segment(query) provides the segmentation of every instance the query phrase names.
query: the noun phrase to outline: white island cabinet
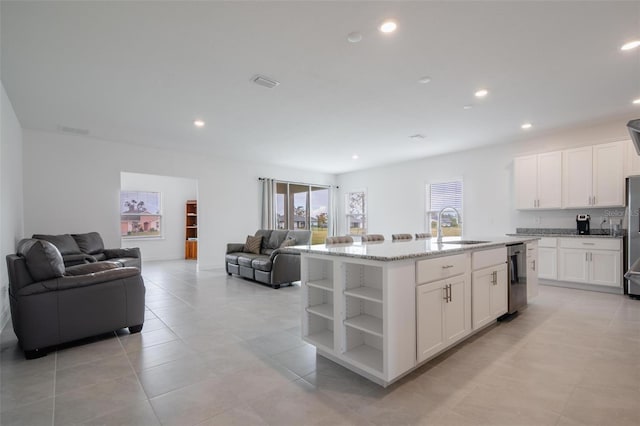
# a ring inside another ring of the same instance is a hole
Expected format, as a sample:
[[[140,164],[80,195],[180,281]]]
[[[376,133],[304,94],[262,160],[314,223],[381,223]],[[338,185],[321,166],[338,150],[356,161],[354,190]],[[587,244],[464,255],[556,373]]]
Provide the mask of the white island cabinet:
[[[387,242],[302,246],[290,248],[301,253],[302,311],[302,334],[305,341],[315,346],[318,353],[381,385],[386,386],[491,323],[506,310],[507,291],[505,262],[506,256],[505,244],[515,240],[502,238],[506,241],[466,245],[456,244],[438,244],[430,240],[395,243]],[[488,311],[481,322],[472,327],[473,294],[472,259],[476,251],[481,262],[477,264],[477,287],[489,296]]]

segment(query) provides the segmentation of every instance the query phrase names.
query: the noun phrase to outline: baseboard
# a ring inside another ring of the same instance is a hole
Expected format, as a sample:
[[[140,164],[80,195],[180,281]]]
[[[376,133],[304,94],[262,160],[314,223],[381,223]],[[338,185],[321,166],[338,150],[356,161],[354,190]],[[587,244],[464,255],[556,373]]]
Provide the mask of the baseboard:
[[[568,288],[589,291],[614,294],[624,294],[624,289],[617,287],[612,287],[578,283],[568,282],[563,281],[543,280],[539,280],[539,284],[549,286]]]

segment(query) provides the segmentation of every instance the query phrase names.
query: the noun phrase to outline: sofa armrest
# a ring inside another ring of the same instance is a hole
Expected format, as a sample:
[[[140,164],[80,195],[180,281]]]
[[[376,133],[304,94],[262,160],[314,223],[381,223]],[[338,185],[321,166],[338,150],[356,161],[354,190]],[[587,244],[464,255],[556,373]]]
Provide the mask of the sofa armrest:
[[[105,249],[103,253],[107,259],[118,258],[140,258],[141,254],[140,249],[136,247],[137,248],[129,248],[109,249]]]
[[[71,276],[65,276],[45,281],[37,282],[22,288],[19,292],[18,296],[25,296],[53,291],[57,291],[89,286],[139,276],[141,271],[137,268],[131,267],[122,267],[83,275]]]
[[[272,272],[272,284],[277,284],[288,283],[300,280],[301,275],[300,264],[300,256],[298,252],[290,251],[292,252],[281,252],[275,255],[273,259]]]
[[[299,256],[300,254],[301,253],[295,250],[291,250],[287,248],[280,248],[273,250],[270,254],[270,258],[273,262],[276,256],[284,254],[289,255]]]
[[[243,252],[244,250],[244,244],[242,243],[228,243],[226,253]]]

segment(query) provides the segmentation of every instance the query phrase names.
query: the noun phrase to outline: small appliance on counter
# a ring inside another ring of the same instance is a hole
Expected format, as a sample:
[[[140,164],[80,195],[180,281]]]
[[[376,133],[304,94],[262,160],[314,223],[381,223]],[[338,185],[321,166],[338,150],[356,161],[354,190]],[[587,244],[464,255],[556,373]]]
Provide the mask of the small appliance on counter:
[[[586,214],[579,214],[576,216],[577,230],[578,235],[590,235],[590,215]]]

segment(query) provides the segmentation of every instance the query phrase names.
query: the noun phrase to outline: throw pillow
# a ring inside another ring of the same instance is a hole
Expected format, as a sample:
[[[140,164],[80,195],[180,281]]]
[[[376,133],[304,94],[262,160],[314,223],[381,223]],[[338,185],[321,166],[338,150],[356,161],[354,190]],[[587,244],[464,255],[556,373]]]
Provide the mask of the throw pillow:
[[[260,254],[261,245],[262,241],[262,236],[247,236],[246,242],[244,246],[244,252],[249,253]]]
[[[296,244],[296,240],[293,238],[287,238],[280,244],[279,248],[283,248],[291,246],[293,246]]]
[[[22,239],[17,246],[17,254],[25,258],[27,268],[32,278],[36,281],[43,281],[63,276],[65,269],[62,257],[58,249],[51,243],[45,240],[31,239]]]

